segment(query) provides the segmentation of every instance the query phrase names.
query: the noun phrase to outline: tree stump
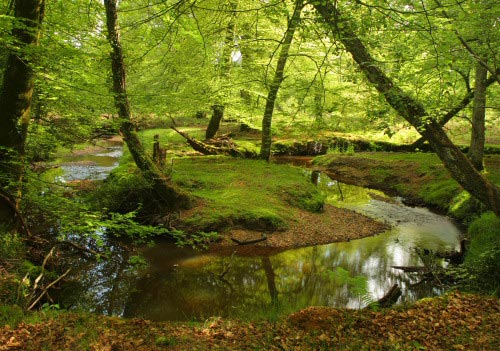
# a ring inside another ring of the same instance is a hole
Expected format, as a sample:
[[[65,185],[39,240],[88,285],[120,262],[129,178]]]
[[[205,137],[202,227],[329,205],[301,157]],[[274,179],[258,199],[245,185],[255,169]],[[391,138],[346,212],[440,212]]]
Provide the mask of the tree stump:
[[[164,166],[166,161],[166,149],[161,147],[160,144],[159,140],[159,136],[157,133],[155,136],[154,134],[153,154],[153,159],[155,163],[159,166]]]

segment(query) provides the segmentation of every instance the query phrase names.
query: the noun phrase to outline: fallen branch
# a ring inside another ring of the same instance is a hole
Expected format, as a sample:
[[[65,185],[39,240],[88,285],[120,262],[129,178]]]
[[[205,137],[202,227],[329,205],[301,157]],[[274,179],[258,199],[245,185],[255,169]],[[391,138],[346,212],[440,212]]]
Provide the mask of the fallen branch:
[[[428,272],[429,270],[427,267],[423,266],[391,266],[391,268],[402,270],[405,272]]]
[[[42,292],[33,302],[28,308],[27,310],[31,310],[40,300],[45,294],[48,294],[48,290],[53,286],[59,282],[61,280],[67,275],[68,275],[71,270],[71,268],[68,268],[64,273],[55,280],[49,284],[44,288]]]
[[[379,307],[386,308],[390,307],[391,306],[395,303],[396,303],[400,296],[401,296],[402,292],[398,285],[394,284],[388,292],[381,298],[377,301]]]
[[[74,248],[78,250],[83,253],[90,254],[105,260],[107,259],[104,254],[104,253],[93,250],[92,249],[81,246],[73,242],[64,240],[66,241],[63,241],[59,242],[56,244],[62,245],[66,245]]]
[[[188,144],[196,151],[200,152],[205,155],[227,155],[235,157],[245,157],[242,153],[236,149],[232,147],[215,147],[197,140],[191,137],[186,133],[178,130],[175,126],[171,126],[171,128],[187,140]]]
[[[27,237],[32,238],[32,235],[28,227],[24,218],[20,212],[14,201],[10,198],[9,194],[8,194],[1,189],[0,190],[0,196],[4,201],[14,212],[18,221],[21,226]]]
[[[267,236],[265,234],[264,236],[258,239],[256,239],[245,241],[241,241],[235,238],[231,238],[231,240],[239,245],[246,245],[253,244],[267,240]]]

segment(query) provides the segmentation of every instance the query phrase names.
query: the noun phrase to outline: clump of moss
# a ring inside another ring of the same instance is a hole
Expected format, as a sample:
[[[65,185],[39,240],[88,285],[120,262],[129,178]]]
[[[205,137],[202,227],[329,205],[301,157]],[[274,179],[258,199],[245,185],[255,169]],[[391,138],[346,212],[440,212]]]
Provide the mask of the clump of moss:
[[[196,230],[222,230],[229,227],[244,227],[249,229],[270,231],[286,229],[289,221],[294,218],[298,210],[306,210],[314,212],[322,211],[324,201],[324,197],[308,179],[301,168],[285,165],[272,164],[259,160],[238,159],[220,156],[198,157],[183,158],[175,160],[172,175],[173,181],[199,199],[204,204],[187,218],[183,219],[183,224],[196,227]]]

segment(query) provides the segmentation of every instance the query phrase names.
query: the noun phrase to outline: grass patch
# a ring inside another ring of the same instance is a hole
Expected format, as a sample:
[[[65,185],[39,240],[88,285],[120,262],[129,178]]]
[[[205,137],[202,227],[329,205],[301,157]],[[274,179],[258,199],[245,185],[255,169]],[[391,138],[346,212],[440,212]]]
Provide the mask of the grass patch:
[[[258,160],[250,160],[238,159],[220,156],[207,156],[175,159],[172,176],[173,181],[189,192],[194,196],[203,200],[203,206],[196,210],[192,217],[185,219],[184,223],[195,227],[200,230],[217,230],[230,225],[241,226],[259,230],[275,230],[286,229],[288,221],[292,220],[298,209],[317,212],[322,209],[324,198],[299,168],[286,165],[277,165]]]

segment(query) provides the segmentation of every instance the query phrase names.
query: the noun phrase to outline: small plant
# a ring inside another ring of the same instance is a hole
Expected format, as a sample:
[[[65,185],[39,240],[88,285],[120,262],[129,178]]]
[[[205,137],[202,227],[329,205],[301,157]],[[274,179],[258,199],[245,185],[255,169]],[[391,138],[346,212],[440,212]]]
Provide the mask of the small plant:
[[[190,246],[194,249],[206,249],[211,242],[217,241],[220,235],[216,232],[205,232],[201,231],[196,233],[191,234],[178,230],[170,232],[170,233],[176,241],[176,245],[180,247]]]

